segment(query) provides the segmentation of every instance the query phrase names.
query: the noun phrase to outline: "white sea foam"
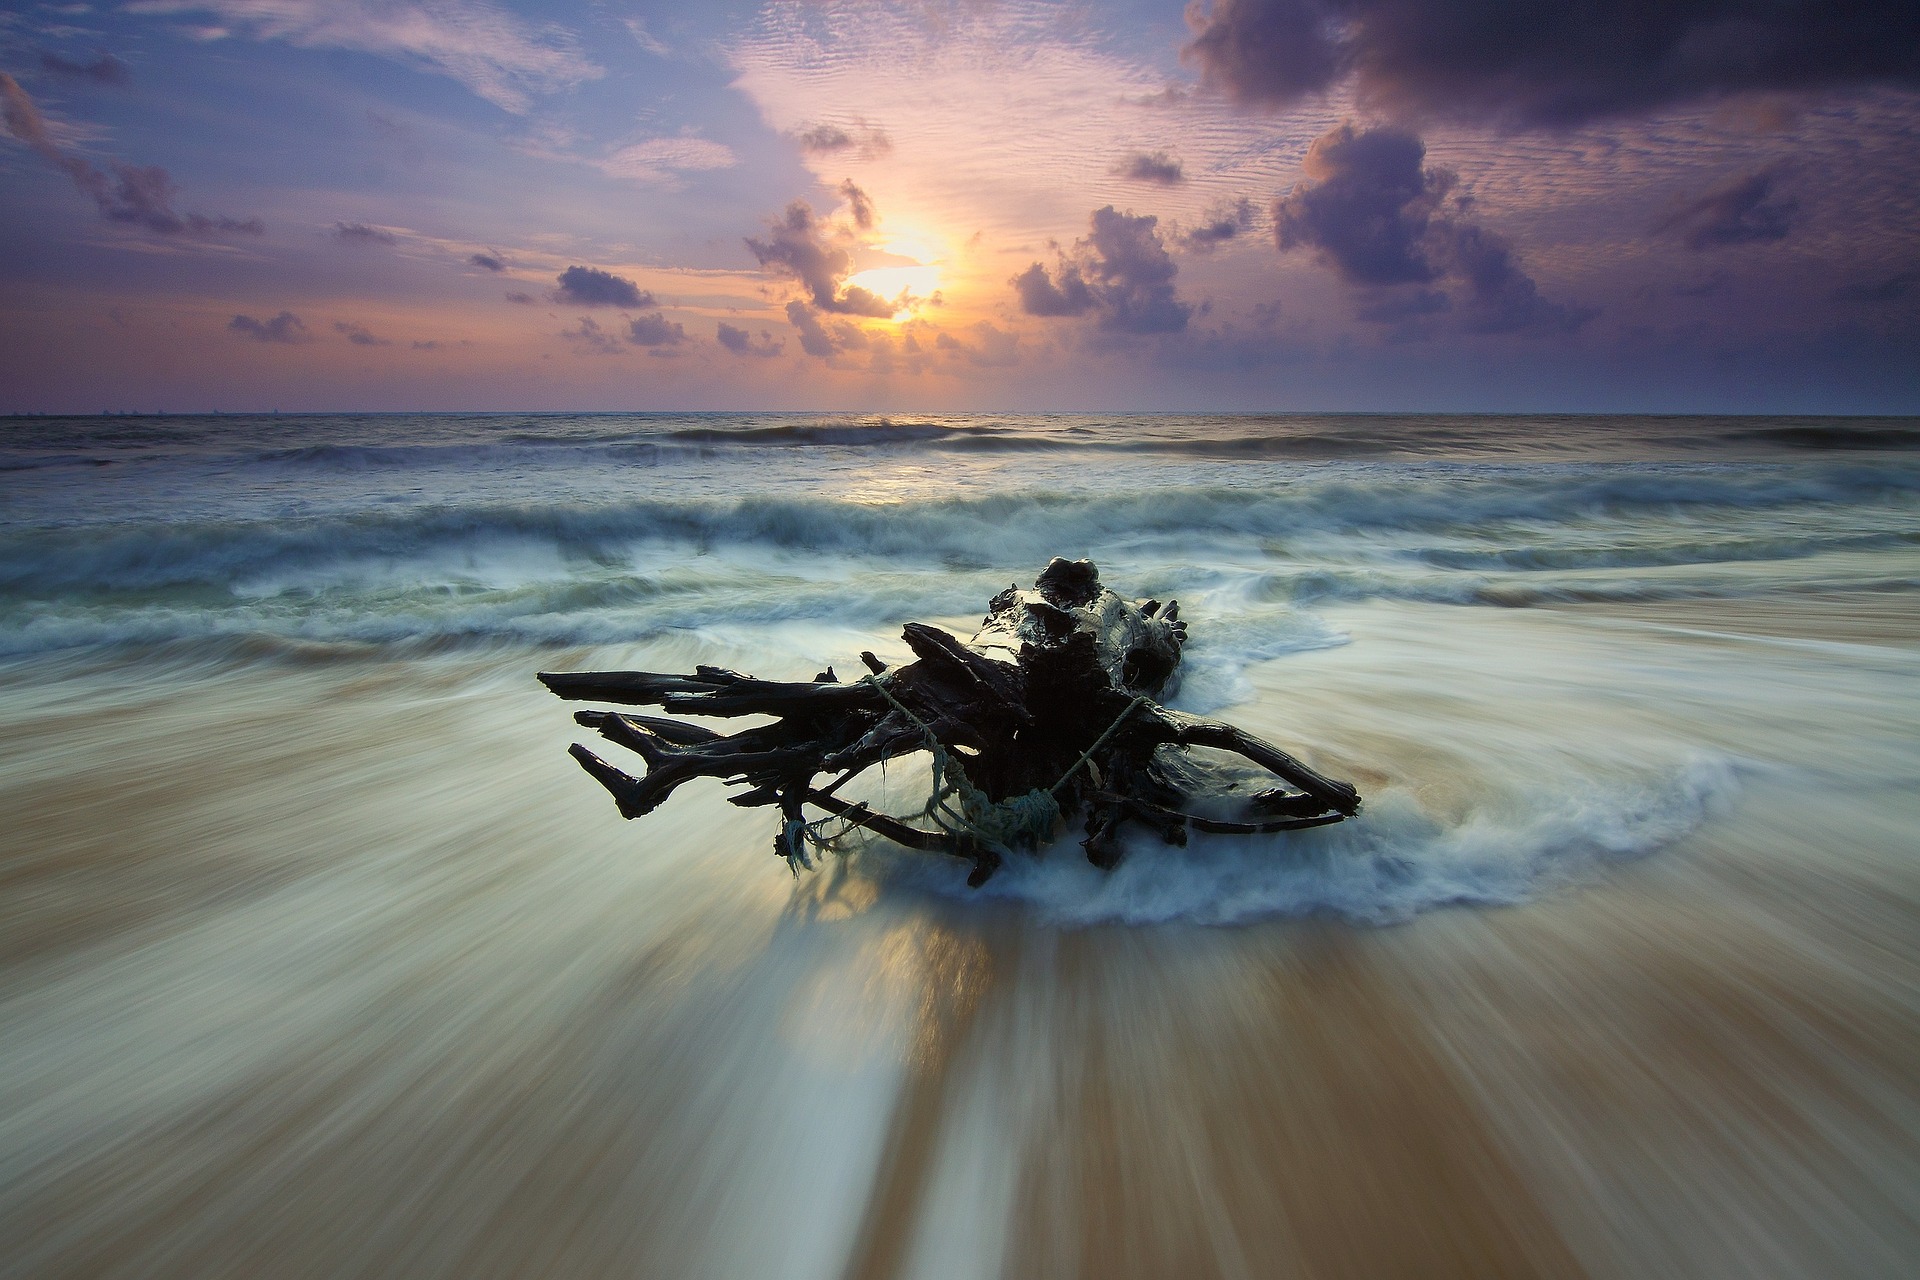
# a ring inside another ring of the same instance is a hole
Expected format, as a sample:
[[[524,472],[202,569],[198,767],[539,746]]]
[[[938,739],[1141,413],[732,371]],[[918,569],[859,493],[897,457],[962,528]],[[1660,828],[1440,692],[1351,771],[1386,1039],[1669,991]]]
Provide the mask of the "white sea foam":
[[[1262,919],[1326,915],[1362,924],[1395,924],[1432,908],[1455,905],[1510,905],[1590,880],[1608,864],[1652,854],[1690,832],[1714,812],[1724,812],[1738,794],[1740,769],[1732,757],[1696,752],[1666,773],[1631,778],[1565,777],[1533,794],[1489,796],[1462,817],[1437,817],[1405,790],[1391,788],[1368,796],[1361,816],[1332,827],[1262,836],[1195,836],[1186,848],[1171,847],[1144,833],[1128,835],[1125,859],[1110,873],[1088,864],[1070,837],[1035,855],[1016,855],[979,891],[965,886],[965,868],[875,846],[860,855],[860,868],[901,891],[1017,903],[1056,925],[1191,923],[1229,926]]]

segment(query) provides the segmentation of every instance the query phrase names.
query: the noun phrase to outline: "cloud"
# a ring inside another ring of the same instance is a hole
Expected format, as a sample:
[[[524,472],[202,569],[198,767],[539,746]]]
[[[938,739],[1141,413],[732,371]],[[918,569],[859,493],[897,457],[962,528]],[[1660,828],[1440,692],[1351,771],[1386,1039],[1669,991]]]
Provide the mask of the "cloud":
[[[578,318],[576,327],[562,331],[560,336],[574,346],[580,354],[621,355],[627,349],[616,337],[602,329],[599,324],[590,317],[583,316]]]
[[[662,312],[652,311],[633,318],[629,323],[628,341],[636,346],[659,347],[678,345],[687,342],[687,335],[680,324],[666,320]]]
[[[1858,284],[1845,286],[1835,291],[1834,296],[1838,301],[1874,304],[1895,302],[1920,289],[1920,270],[1906,270],[1872,284]]]
[[[654,305],[653,294],[639,290],[634,282],[600,269],[571,265],[557,277],[557,287],[551,296],[554,302],[569,305],[593,307],[617,307],[636,310]]]
[[[890,343],[882,336],[870,336],[856,324],[847,320],[834,320],[829,324],[822,321],[819,315],[804,302],[796,299],[786,305],[786,315],[797,331],[802,349],[807,354],[823,360],[830,360],[843,351],[868,349],[878,347],[880,351],[890,352]]]
[[[485,252],[477,252],[469,256],[467,260],[468,264],[487,271],[496,273],[504,271],[507,265],[504,256],[494,251],[490,250]]]
[[[889,319],[899,306],[858,286],[842,287],[852,268],[851,253],[841,244],[835,243],[830,228],[817,220],[806,202],[796,201],[772,224],[766,240],[749,237],[745,242],[763,267],[795,279],[804,287],[813,306],[823,312]]]
[[[131,71],[125,63],[109,54],[103,53],[93,62],[85,63],[68,60],[55,52],[45,51],[40,54],[40,65],[43,70],[64,78],[90,81],[102,85],[123,86],[131,82]]]
[[[1115,332],[1149,334],[1177,332],[1185,328],[1194,308],[1178,300],[1173,281],[1178,268],[1164,248],[1154,216],[1122,214],[1109,205],[1093,212],[1089,237],[1077,241],[1071,254],[1062,254],[1056,268],[1057,282],[1038,261],[1011,281],[1025,313],[1050,317],[1095,314],[1100,327]]]
[[[1455,179],[1447,170],[1424,170],[1425,145],[1414,135],[1385,126],[1358,134],[1346,123],[1313,142],[1303,167],[1310,180],[1274,204],[1277,243],[1282,251],[1310,245],[1350,283],[1368,285],[1421,283],[1433,280],[1440,271],[1428,258],[1428,234],[1435,212]]]
[[[1052,279],[1044,265],[1036,261],[1011,281],[1024,313],[1044,317],[1080,316],[1095,306],[1092,293],[1081,276],[1077,267],[1070,263],[1064,263],[1058,267],[1059,281]]]
[[[1421,288],[1417,289],[1387,289],[1371,291],[1358,302],[1355,308],[1356,318],[1374,324],[1401,324],[1452,310],[1452,298],[1441,290]]]
[[[935,339],[935,347],[980,367],[1010,367],[1019,363],[1017,335],[1003,331],[987,321],[980,321],[971,326],[972,342],[963,341],[946,332],[939,333]]]
[[[1846,4],[1806,0],[1601,0],[1580,4],[1543,4],[1536,0],[1213,0],[1186,8],[1193,38],[1182,54],[1200,67],[1205,81],[1245,104],[1282,109],[1351,80],[1361,103],[1397,114],[1493,122],[1513,127],[1571,127],[1598,118],[1643,113],[1694,100],[1750,91],[1793,91],[1878,83],[1920,86],[1920,10],[1908,0],[1861,0]]]
[[[786,313],[790,323],[796,328],[802,348],[807,354],[822,359],[829,359],[839,350],[838,346],[812,311],[801,301],[795,300],[787,304]]]
[[[856,227],[861,230],[871,230],[874,225],[876,216],[872,201],[865,192],[849,178],[840,183],[839,192],[848,202],[850,213]]]
[[[392,341],[378,337],[367,330],[364,326],[352,322],[337,321],[332,325],[335,330],[345,336],[350,343],[361,346],[392,346]]]
[[[1599,312],[1595,309],[1563,306],[1540,297],[1535,283],[1514,259],[1510,244],[1498,234],[1479,226],[1462,223],[1445,224],[1449,275],[1462,281],[1469,291],[1459,311],[1464,329],[1478,333],[1573,333]]]
[[[873,159],[892,151],[891,140],[886,132],[861,120],[854,125],[855,133],[833,123],[820,123],[800,129],[790,135],[803,151],[819,156],[857,150],[863,159]]]
[[[292,344],[310,341],[312,336],[300,318],[290,311],[283,311],[264,322],[244,314],[234,314],[227,327],[231,331],[243,334],[259,342]]]
[[[1203,223],[1179,233],[1178,240],[1182,247],[1190,251],[1206,253],[1244,234],[1252,228],[1256,211],[1252,201],[1244,197],[1226,204],[1217,206],[1207,211]]]
[[[1177,185],[1185,180],[1181,163],[1164,152],[1137,152],[1124,159],[1114,170],[1115,175],[1132,180],[1167,186]]]
[[[722,321],[717,324],[716,339],[722,347],[735,355],[768,358],[779,356],[784,351],[784,342],[773,339],[770,333],[762,331],[757,343],[748,331]]]
[[[1769,199],[1779,175],[1776,170],[1768,169],[1732,180],[1659,220],[1652,229],[1655,234],[1678,232],[1689,248],[1698,251],[1715,247],[1780,241],[1789,235],[1799,204],[1793,199]]]
[[[1314,141],[1303,166],[1310,180],[1274,203],[1275,237],[1281,252],[1309,247],[1348,284],[1364,290],[1356,315],[1372,323],[1396,323],[1449,310],[1458,310],[1461,326],[1473,332],[1572,331],[1596,313],[1552,304],[1539,296],[1536,285],[1515,260],[1510,244],[1496,233],[1447,214],[1443,205],[1456,180],[1447,170],[1424,168],[1425,145],[1411,133],[1385,126],[1361,132],[1345,123]],[[1457,296],[1428,287],[1447,278],[1458,282],[1466,291]]]
[[[856,144],[854,138],[838,126],[827,124],[820,124],[796,133],[795,140],[806,151],[818,153],[830,153],[850,148]]]
[[[0,71],[0,114],[8,133],[68,177],[82,194],[92,200],[103,218],[164,235],[263,234],[265,225],[257,218],[244,220],[194,213],[180,214],[172,207],[176,188],[167,170],[156,166],[137,166],[110,160],[111,177],[83,158],[63,150],[55,143],[34,102],[11,76]]]
[[[395,235],[383,229],[364,223],[351,223],[337,222],[329,233],[334,238],[344,243],[359,245],[394,245],[399,241]]]
[[[646,184],[674,188],[680,186],[685,173],[729,168],[739,163],[736,154],[724,144],[694,137],[652,139],[622,148],[595,165],[610,176]]]
[[[507,301],[517,305],[537,305],[537,299],[529,293],[515,291],[504,294]]]
[[[478,0],[437,0],[424,4],[392,3],[388,0],[136,0],[126,8],[142,15],[212,14],[229,28],[262,40],[278,40],[301,47],[343,49],[369,53],[426,68],[457,81],[482,98],[512,113],[526,113],[533,95],[562,89],[603,74],[602,69],[579,53],[571,35],[554,26],[531,27],[505,10]]]
[[[622,24],[637,45],[644,51],[656,57],[668,57],[671,52],[670,48],[651,33],[643,19],[633,17],[621,18]]]

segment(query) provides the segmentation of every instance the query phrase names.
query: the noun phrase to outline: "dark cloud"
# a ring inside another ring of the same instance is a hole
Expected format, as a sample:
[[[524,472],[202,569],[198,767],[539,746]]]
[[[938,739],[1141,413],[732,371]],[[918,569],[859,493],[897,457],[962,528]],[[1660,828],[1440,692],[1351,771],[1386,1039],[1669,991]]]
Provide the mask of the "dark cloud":
[[[716,339],[722,347],[736,355],[768,358],[780,355],[784,349],[784,342],[773,339],[769,333],[763,330],[757,343],[748,331],[722,321],[717,326]]]
[[[615,336],[603,330],[597,322],[590,317],[583,316],[578,318],[576,327],[562,331],[560,336],[583,354],[621,355],[625,353],[626,348]]]
[[[344,336],[351,344],[363,346],[387,346],[392,345],[391,341],[374,335],[363,326],[355,323],[340,321],[335,321],[332,327]]]
[[[817,153],[830,153],[850,148],[856,144],[854,138],[840,127],[829,124],[821,124],[795,134],[795,139],[803,149]]]
[[[411,350],[434,351],[441,349],[442,344],[437,340],[415,340],[410,343]]]
[[[1654,234],[1679,233],[1689,248],[1697,251],[1722,246],[1774,242],[1788,237],[1799,204],[1791,198],[1771,198],[1779,174],[1774,170],[1763,170],[1732,181],[1685,205],[1653,225]]]
[[[487,271],[497,273],[505,270],[506,264],[504,256],[492,251],[473,253],[467,260],[468,264]]]
[[[509,292],[504,295],[508,302],[518,305],[537,305],[537,299],[528,292]]]
[[[1303,246],[1313,246],[1350,284],[1375,285],[1429,282],[1439,273],[1428,257],[1428,233],[1436,210],[1455,179],[1446,170],[1424,170],[1425,145],[1414,135],[1383,126],[1360,134],[1344,124],[1313,142],[1303,168],[1311,181],[1276,202],[1273,210],[1279,248],[1284,251]]]
[[[1906,270],[1873,284],[1860,284],[1845,286],[1835,291],[1836,300],[1849,302],[1875,304],[1896,302],[1920,290],[1920,270]]]
[[[891,141],[886,132],[863,121],[856,124],[857,134],[835,124],[822,122],[791,135],[803,150],[816,154],[831,154],[857,149],[864,157],[870,159],[891,152]]]
[[[1386,289],[1370,291],[1357,302],[1355,309],[1356,318],[1375,324],[1400,324],[1452,310],[1452,300],[1445,292],[1433,289],[1420,288],[1416,289]]]
[[[653,310],[634,318],[628,324],[628,341],[635,345],[649,347],[661,347],[678,345],[687,342],[687,335],[680,324],[666,320],[662,313]]]
[[[1101,329],[1136,334],[1172,333],[1185,329],[1193,307],[1178,300],[1173,281],[1178,269],[1161,241],[1155,217],[1119,213],[1110,205],[1092,213],[1090,235],[1076,243],[1071,254],[1062,254],[1053,276],[1037,261],[1011,281],[1025,313],[1044,316],[1095,315]]]
[[[126,64],[109,54],[103,53],[93,62],[75,62],[49,50],[40,54],[40,64],[43,70],[65,78],[85,80],[104,85],[122,86],[131,82],[131,72]]]
[[[1424,168],[1425,145],[1414,135],[1386,126],[1359,133],[1345,123],[1314,141],[1303,167],[1310,180],[1274,203],[1275,237],[1281,251],[1310,247],[1348,283],[1366,291],[1358,303],[1357,318],[1375,323],[1396,323],[1457,309],[1462,327],[1474,332],[1571,331],[1595,314],[1547,302],[1515,259],[1510,244],[1494,232],[1446,214],[1442,206],[1456,179],[1449,171]],[[1430,287],[1448,278],[1465,289],[1456,296]]]
[[[939,333],[934,340],[936,348],[979,367],[1000,368],[1013,366],[1019,363],[1017,335],[1003,331],[986,321],[979,321],[971,327],[972,342],[964,341],[946,332]]]
[[[805,289],[813,306],[823,312],[881,318],[891,317],[899,306],[860,287],[842,287],[852,268],[851,254],[843,245],[835,243],[830,229],[815,218],[809,205],[797,200],[772,224],[767,239],[747,238],[745,242],[762,266],[796,279]]]
[[[1708,275],[1673,285],[1670,292],[1675,296],[1693,298],[1700,298],[1712,296],[1722,291],[1726,286],[1730,278],[1724,271],[1718,271]]]
[[[840,183],[839,192],[848,202],[854,223],[860,230],[871,230],[875,221],[875,211],[870,197],[849,178]]]
[[[1252,200],[1242,198],[1230,204],[1210,210],[1201,224],[1181,233],[1178,239],[1183,248],[1197,252],[1208,252],[1246,233],[1253,225],[1255,210]]]
[[[1495,232],[1467,223],[1448,223],[1436,228],[1444,234],[1449,275],[1461,281],[1468,289],[1458,309],[1464,329],[1479,333],[1564,333],[1576,331],[1598,312],[1590,308],[1571,308],[1540,298],[1535,282],[1515,261],[1510,244]]]
[[[1276,108],[1331,90],[1351,76],[1361,102],[1401,114],[1490,121],[1518,127],[1569,127],[1598,118],[1644,112],[1697,99],[1753,91],[1794,91],[1878,83],[1920,86],[1920,7],[1909,0],[1596,0],[1578,4],[1543,3],[1539,0],[1213,0],[1186,8],[1194,38],[1184,51],[1210,83],[1245,103]]]
[[[265,225],[258,219],[238,219],[194,213],[180,214],[172,206],[176,188],[167,170],[156,166],[135,166],[111,160],[111,176],[80,157],[58,147],[33,101],[10,75],[0,71],[0,114],[9,133],[70,178],[78,190],[92,200],[105,220],[136,226],[161,235],[263,234]]]
[[[337,222],[329,234],[344,243],[359,245],[392,245],[397,243],[397,237],[390,233],[379,228],[363,223],[353,223]]]
[[[655,300],[650,292],[640,290],[634,282],[600,269],[575,265],[569,267],[557,277],[557,287],[552,296],[553,301],[561,304],[594,307],[600,306],[639,309],[653,306]]]
[[[1026,271],[1011,280],[1025,314],[1048,317],[1079,316],[1094,308],[1094,297],[1074,264],[1064,262],[1057,268],[1059,279],[1057,283],[1041,263],[1034,261]]]
[[[1181,163],[1164,152],[1140,153],[1131,154],[1115,168],[1116,175],[1132,180],[1167,186],[1177,185],[1185,180]]]
[[[794,300],[787,304],[786,315],[797,331],[802,349],[809,355],[824,360],[830,360],[840,353],[849,350],[868,350],[877,343],[855,323],[845,320],[822,321],[819,314],[802,301]],[[879,343],[886,346],[884,338]]]
[[[828,334],[815,314],[803,302],[796,300],[787,304],[786,313],[790,322],[797,329],[802,348],[807,354],[822,359],[830,359],[839,349],[832,336]]]
[[[302,320],[291,311],[283,311],[265,321],[243,314],[234,314],[227,327],[231,331],[245,335],[257,341],[290,344],[311,341],[311,335]]]

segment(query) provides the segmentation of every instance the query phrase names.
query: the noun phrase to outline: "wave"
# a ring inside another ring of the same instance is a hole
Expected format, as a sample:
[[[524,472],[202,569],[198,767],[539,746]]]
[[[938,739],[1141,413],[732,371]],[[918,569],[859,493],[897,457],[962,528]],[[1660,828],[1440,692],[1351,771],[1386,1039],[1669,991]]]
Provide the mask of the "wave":
[[[1700,753],[1639,777],[1569,776],[1520,798],[1494,794],[1461,818],[1442,819],[1426,811],[1412,793],[1390,788],[1370,797],[1358,818],[1335,826],[1293,833],[1247,837],[1208,836],[1179,849],[1137,832],[1127,836],[1125,859],[1109,873],[1089,865],[1071,839],[1058,841],[1039,856],[1016,855],[979,891],[965,887],[965,868],[873,843],[852,856],[854,869],[893,889],[973,901],[984,898],[1022,905],[1052,925],[1163,924],[1237,925],[1270,918],[1329,916],[1360,924],[1391,925],[1440,907],[1514,905],[1592,878],[1610,864],[1641,858],[1672,844],[1733,803],[1740,788],[1740,765],[1723,755]]]
[[[547,469],[555,466],[657,464],[794,451],[1129,457],[1282,463],[1383,458],[1631,460],[1697,457],[1714,450],[1751,454],[1894,452],[1920,449],[1920,426],[1911,419],[1776,418],[1381,415],[1041,415],[872,417],[762,414],[634,415],[341,415],[12,421],[0,470],[36,469],[112,461],[136,466],[256,466],[327,473],[384,470]]]
[[[1861,424],[1824,422],[1752,427],[1727,431],[1722,438],[1811,451],[1874,450],[1900,451],[1920,450],[1920,424]]]
[[[1221,538],[1281,543],[1302,537],[1459,536],[1508,544],[1550,542],[1554,530],[1582,522],[1620,526],[1619,537],[1645,538],[1633,525],[1659,519],[1696,520],[1709,513],[1759,513],[1875,506],[1896,523],[1911,526],[1920,473],[1848,466],[1817,469],[1590,471],[1564,473],[1540,468],[1307,477],[1273,490],[1211,487],[1104,493],[1043,491],[880,505],[821,498],[655,499],[602,505],[525,503],[429,506],[274,520],[148,522],[27,530],[0,535],[0,588],[17,592],[229,585],[239,578],[333,562],[404,558],[512,542],[535,543],[566,559],[623,558],[636,543],[667,543],[693,552],[742,547],[860,556],[923,566],[1024,568],[1058,554],[1084,554],[1155,538]],[[1811,526],[1748,544],[1750,554],[1776,557],[1826,548],[1837,536]],[[1435,564],[1524,567],[1529,552],[1511,550],[1420,551]],[[1699,540],[1696,533],[1644,563],[1721,558],[1726,541]],[[1911,542],[1915,530],[1905,527],[1838,539],[1863,538],[1862,546]],[[1568,552],[1567,563],[1633,563],[1633,552]]]
[[[0,454],[0,473],[30,471],[78,467],[103,467],[112,465],[121,460],[91,455],[53,454]]]

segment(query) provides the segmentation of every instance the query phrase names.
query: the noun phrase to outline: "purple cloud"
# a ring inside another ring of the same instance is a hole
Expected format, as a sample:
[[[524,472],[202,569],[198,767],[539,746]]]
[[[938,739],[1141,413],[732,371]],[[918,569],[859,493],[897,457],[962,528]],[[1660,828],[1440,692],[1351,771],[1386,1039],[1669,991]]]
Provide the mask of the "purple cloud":
[[[258,342],[292,344],[310,341],[311,335],[302,320],[291,311],[284,311],[264,321],[244,314],[234,314],[227,327],[231,331],[243,334]]]
[[[131,73],[128,65],[109,54],[103,53],[91,63],[75,62],[49,50],[40,54],[40,66],[44,70],[67,79],[84,80],[103,85],[123,86],[131,82]]]
[[[634,318],[629,322],[627,340],[634,345],[649,347],[661,347],[678,345],[687,342],[687,335],[680,324],[666,320],[662,312],[652,311]]]
[[[745,242],[762,266],[797,280],[804,287],[813,306],[823,312],[881,318],[891,317],[898,308],[896,304],[859,287],[842,287],[853,266],[849,250],[831,240],[831,231],[817,220],[808,204],[798,201],[789,205],[784,215],[771,224],[770,233],[765,240],[748,237]],[[864,205],[871,219],[871,205]]]
[[[1686,204],[1654,225],[1654,234],[1678,232],[1689,248],[1698,251],[1716,247],[1780,241],[1788,236],[1799,207],[1796,200],[1771,198],[1779,175],[1776,170],[1767,169],[1731,181]]]
[[[1024,312],[1047,317],[1095,315],[1101,328],[1122,333],[1149,334],[1177,332],[1185,328],[1194,308],[1178,300],[1173,281],[1178,269],[1159,236],[1156,217],[1118,213],[1111,205],[1092,212],[1090,235],[1076,243],[1071,254],[1061,254],[1053,276],[1037,261],[1011,281]]]
[[[1385,126],[1361,132],[1345,123],[1314,141],[1304,166],[1310,180],[1274,203],[1275,237],[1281,252],[1309,247],[1348,284],[1370,291],[1361,297],[1356,315],[1372,323],[1398,323],[1457,309],[1462,327],[1474,332],[1564,332],[1576,329],[1595,313],[1548,303],[1516,260],[1509,243],[1495,232],[1445,214],[1445,199],[1456,181],[1451,171],[1424,168],[1425,145],[1411,133]],[[1447,278],[1466,287],[1459,297],[1430,287]]]
[[[722,347],[736,355],[769,358],[780,355],[784,349],[784,342],[773,339],[769,333],[763,330],[757,343],[747,330],[722,321],[717,324],[716,339]]]
[[[333,325],[334,330],[343,335],[352,344],[362,346],[387,346],[392,345],[390,340],[378,337],[359,324],[350,322],[336,321]]]
[[[1543,4],[1533,0],[1196,0],[1186,10],[1194,38],[1183,51],[1210,83],[1246,104],[1279,109],[1352,80],[1361,102],[1404,115],[1491,121],[1519,127],[1569,127],[1599,118],[1646,112],[1689,101],[1749,91],[1793,91],[1878,83],[1920,87],[1920,10],[1909,0],[1869,0],[1840,4],[1811,0],[1601,0],[1580,4]]]
[[[557,287],[552,296],[554,302],[566,305],[639,309],[654,305],[653,294],[639,289],[634,282],[597,268],[571,265],[557,277]]]
[[[391,233],[368,224],[337,222],[329,233],[334,238],[344,243],[363,246],[370,245],[390,246],[397,243],[397,237]]]
[[[11,76],[0,71],[0,115],[9,133],[54,167],[67,174],[75,187],[94,202],[101,216],[109,221],[131,225],[162,235],[263,234],[265,225],[257,218],[244,220],[194,213],[180,214],[172,207],[176,188],[167,170],[156,166],[136,166],[111,160],[112,177],[102,172],[85,159],[62,150],[54,141],[34,102]]]
[[[1152,153],[1140,152],[1134,153],[1121,162],[1114,171],[1116,175],[1131,180],[1166,186],[1178,185],[1185,180],[1181,163],[1164,152],[1157,151]]]

